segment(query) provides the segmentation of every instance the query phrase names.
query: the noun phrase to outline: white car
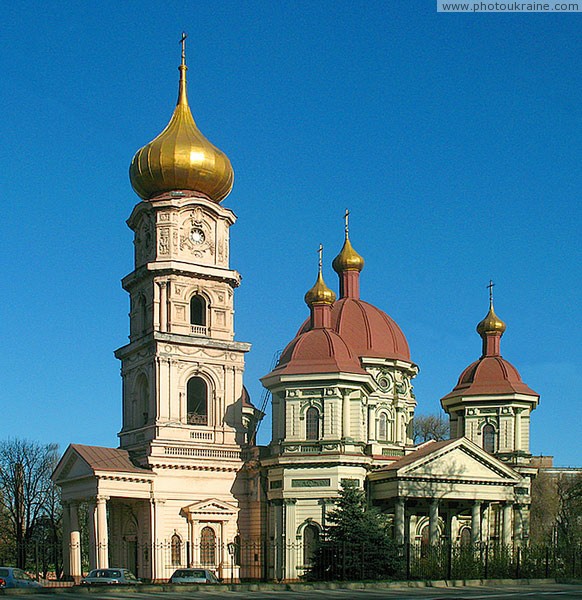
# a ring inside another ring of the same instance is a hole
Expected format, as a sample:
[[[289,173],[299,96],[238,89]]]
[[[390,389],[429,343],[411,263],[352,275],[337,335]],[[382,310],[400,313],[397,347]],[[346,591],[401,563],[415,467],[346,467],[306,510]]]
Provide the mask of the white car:
[[[170,579],[170,583],[197,583],[210,584],[221,583],[213,572],[207,569],[197,568],[187,568],[176,570]]]

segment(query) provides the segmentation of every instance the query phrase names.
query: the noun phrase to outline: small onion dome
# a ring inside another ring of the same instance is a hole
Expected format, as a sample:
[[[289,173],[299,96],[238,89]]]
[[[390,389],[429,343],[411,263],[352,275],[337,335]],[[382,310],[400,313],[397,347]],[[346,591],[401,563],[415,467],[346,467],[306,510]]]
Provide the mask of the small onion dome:
[[[305,301],[308,306],[311,307],[316,304],[325,304],[332,305],[336,299],[336,294],[331,289],[327,287],[324,281],[320,270],[315,284],[305,295]]]
[[[477,325],[476,330],[478,334],[482,336],[491,333],[500,333],[501,335],[505,332],[506,328],[506,324],[498,317],[494,311],[493,304],[491,301],[489,311],[484,319]]]
[[[335,258],[332,263],[332,266],[336,273],[340,274],[345,271],[356,271],[361,272],[364,266],[364,258],[355,251],[350,242],[347,232],[344,244],[339,254]]]
[[[142,199],[147,200],[165,192],[176,191],[191,191],[203,194],[215,202],[221,202],[230,192],[233,186],[234,174],[229,158],[205,138],[196,125],[187,100],[186,73],[187,69],[183,53],[182,62],[179,68],[180,74],[179,93],[177,105],[168,125],[156,138],[137,152],[133,158],[129,171],[131,184],[134,190]]]

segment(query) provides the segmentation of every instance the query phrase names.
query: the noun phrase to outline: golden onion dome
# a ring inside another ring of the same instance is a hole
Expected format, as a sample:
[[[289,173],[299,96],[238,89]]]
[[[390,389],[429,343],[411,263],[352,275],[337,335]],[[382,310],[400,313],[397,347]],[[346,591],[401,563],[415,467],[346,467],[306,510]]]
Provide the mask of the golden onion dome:
[[[361,272],[365,262],[362,256],[357,253],[352,246],[349,239],[349,211],[346,209],[344,218],[345,222],[345,239],[344,244],[339,254],[335,258],[332,263],[332,266],[336,273],[340,274],[345,271],[356,271]]]
[[[315,284],[305,295],[305,301],[308,306],[311,307],[316,304],[327,304],[332,305],[336,299],[336,294],[329,288],[328,288],[323,279],[322,273],[323,255],[323,246],[320,244],[318,252],[319,252],[319,267],[317,279]]]
[[[147,200],[164,192],[185,190],[202,193],[215,202],[221,202],[230,192],[233,185],[234,173],[228,157],[205,138],[196,125],[187,100],[186,71],[184,44],[185,36],[183,36],[182,61],[179,67],[180,75],[178,101],[170,121],[164,130],[152,141],[137,152],[133,158],[130,168],[130,178],[133,189],[142,199]]]
[[[494,311],[492,299],[490,301],[490,307],[488,312],[484,319],[477,325],[476,330],[479,335],[483,336],[492,333],[499,333],[502,335],[506,329],[506,324],[498,317]]]
[[[329,288],[328,288],[323,279],[321,271],[320,270],[315,284],[305,295],[305,301],[307,305],[311,307],[315,304],[328,304],[330,305],[334,303],[336,299],[336,294]]]
[[[364,258],[354,250],[347,235],[346,236],[345,241],[341,251],[335,258],[332,263],[333,269],[339,274],[345,271],[362,271],[364,264]]]

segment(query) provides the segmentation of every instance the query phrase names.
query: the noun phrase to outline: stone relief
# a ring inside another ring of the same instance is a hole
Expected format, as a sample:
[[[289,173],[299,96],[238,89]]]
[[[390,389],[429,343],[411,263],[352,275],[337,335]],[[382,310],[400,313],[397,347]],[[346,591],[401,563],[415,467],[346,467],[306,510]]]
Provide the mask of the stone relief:
[[[145,213],[135,233],[134,243],[135,247],[135,257],[136,263],[140,264],[147,261],[150,257],[153,244],[153,228],[151,216]]]
[[[161,228],[159,234],[159,241],[158,248],[159,254],[164,255],[169,254],[170,250],[170,240],[169,229],[165,228]]]

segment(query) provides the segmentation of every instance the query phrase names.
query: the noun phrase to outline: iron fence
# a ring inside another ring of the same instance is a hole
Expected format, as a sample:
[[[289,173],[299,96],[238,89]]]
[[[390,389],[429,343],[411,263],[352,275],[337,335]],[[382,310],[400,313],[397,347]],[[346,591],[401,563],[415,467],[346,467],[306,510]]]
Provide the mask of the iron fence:
[[[154,565],[160,581],[167,580],[177,568],[200,567],[210,569],[226,582],[290,580],[370,580],[374,579],[417,580],[521,578],[582,578],[582,546],[545,545],[541,546],[505,546],[498,543],[470,545],[443,543],[434,546],[410,544],[394,549],[390,553],[380,552],[369,544],[323,544],[318,547],[306,547],[299,543],[278,544],[272,540],[243,541],[237,544],[192,544],[185,542],[178,546],[170,540],[152,543],[139,543],[133,539],[108,544],[106,550],[111,565],[127,567],[143,580],[150,580]],[[40,542],[32,542],[23,547],[10,542],[0,545],[0,566],[22,566],[30,574],[45,581],[64,580],[63,567],[68,562],[62,547]],[[72,550],[80,554],[82,574],[86,574],[102,549],[83,543],[79,547],[67,548],[67,555]]]

